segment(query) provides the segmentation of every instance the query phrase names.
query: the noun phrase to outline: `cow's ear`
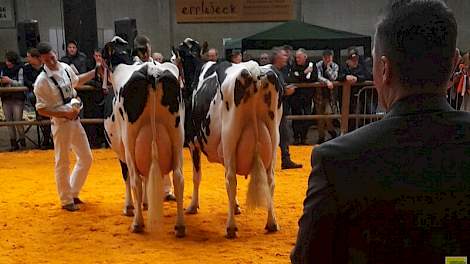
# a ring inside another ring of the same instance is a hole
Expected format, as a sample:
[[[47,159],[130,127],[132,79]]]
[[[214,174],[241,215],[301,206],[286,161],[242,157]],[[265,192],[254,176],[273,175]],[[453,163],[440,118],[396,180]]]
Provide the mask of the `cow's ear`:
[[[178,60],[179,62],[180,56],[180,55],[177,49],[173,46],[171,48],[171,56],[170,60],[173,64],[177,64]]]
[[[204,41],[202,47],[200,55],[202,56],[208,52],[208,42],[206,41]]]

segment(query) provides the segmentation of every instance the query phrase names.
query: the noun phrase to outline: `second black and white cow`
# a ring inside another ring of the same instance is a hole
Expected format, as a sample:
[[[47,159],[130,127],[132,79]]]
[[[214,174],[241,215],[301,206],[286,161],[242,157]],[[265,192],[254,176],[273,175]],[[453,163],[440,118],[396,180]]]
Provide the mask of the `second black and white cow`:
[[[191,120],[191,129],[185,132],[190,140],[193,163],[193,178],[194,186],[191,204],[187,209],[187,213],[197,213],[199,206],[199,187],[201,179],[200,152],[204,153],[209,161],[223,164],[225,168],[226,187],[229,199],[228,216],[226,232],[228,238],[235,238],[237,230],[234,216],[239,209],[236,198],[237,175],[251,175],[247,197],[247,206],[252,207],[266,207],[268,211],[266,229],[271,232],[278,230],[273,201],[274,187],[274,170],[276,162],[276,148],[279,142],[279,125],[282,114],[282,105],[280,100],[283,91],[276,74],[270,67],[261,67],[254,61],[239,64],[206,62],[202,67],[195,83],[190,114]]]
[[[106,118],[105,125],[107,138],[118,157],[128,170],[129,178],[134,200],[134,219],[131,227],[133,232],[142,232],[144,225],[142,211],[142,179],[148,179],[149,225],[151,229],[161,222],[163,215],[163,175],[173,172],[174,189],[177,201],[177,217],[175,229],[176,236],[181,237],[185,235],[185,226],[183,214],[183,195],[184,183],[182,171],[184,132],[183,128],[184,116],[184,107],[178,80],[179,73],[177,67],[170,63],[152,63],[130,64],[130,58],[126,52],[126,42],[117,36],[112,41],[106,44],[103,53],[103,58],[107,61],[112,72],[111,77],[114,90],[113,109],[112,114]]]

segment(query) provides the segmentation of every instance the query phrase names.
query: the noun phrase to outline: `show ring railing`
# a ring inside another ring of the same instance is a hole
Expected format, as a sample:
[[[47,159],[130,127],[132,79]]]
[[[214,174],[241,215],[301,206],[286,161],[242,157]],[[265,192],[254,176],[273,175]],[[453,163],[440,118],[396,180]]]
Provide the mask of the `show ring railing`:
[[[351,100],[351,86],[358,87],[373,86],[373,81],[368,81],[352,84],[348,81],[342,82],[334,81],[334,89],[342,88],[341,113],[339,114],[311,115],[289,115],[285,117],[290,120],[307,120],[330,119],[340,119],[340,130],[342,135],[348,132],[349,118],[379,118],[383,117],[383,114],[352,114],[349,112]],[[30,121],[6,121],[0,122],[0,127],[20,125],[31,126],[36,126],[49,125],[51,120],[32,120]],[[300,88],[327,88],[326,84],[319,82],[312,83],[291,83]],[[10,92],[28,92],[28,87],[0,87],[0,94]],[[104,119],[98,118],[84,118],[80,120],[82,124],[98,124],[103,123]],[[92,91],[97,89],[93,86],[85,85],[76,88],[77,91]],[[38,144],[34,144],[40,147],[40,137],[38,131]]]

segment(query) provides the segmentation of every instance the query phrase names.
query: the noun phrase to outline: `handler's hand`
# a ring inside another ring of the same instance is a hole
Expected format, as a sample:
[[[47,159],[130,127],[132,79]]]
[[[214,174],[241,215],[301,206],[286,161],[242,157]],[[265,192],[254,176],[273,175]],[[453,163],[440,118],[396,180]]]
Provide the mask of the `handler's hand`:
[[[66,111],[65,117],[70,120],[75,120],[78,116],[80,112],[80,109],[78,108],[73,107],[72,109],[67,112]]]
[[[295,92],[296,86],[294,85],[289,85],[285,87],[285,91],[284,91],[285,96],[289,96],[293,94]]]

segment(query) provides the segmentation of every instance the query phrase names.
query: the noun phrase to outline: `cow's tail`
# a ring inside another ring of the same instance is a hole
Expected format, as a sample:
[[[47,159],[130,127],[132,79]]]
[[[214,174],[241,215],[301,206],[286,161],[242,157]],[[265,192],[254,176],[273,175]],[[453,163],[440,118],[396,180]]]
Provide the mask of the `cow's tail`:
[[[151,163],[149,173],[149,177],[147,189],[149,206],[148,211],[148,220],[149,230],[152,232],[156,231],[161,230],[163,219],[163,179],[160,166],[159,167],[158,157],[159,155],[157,146],[156,123],[156,113],[157,89],[154,90],[155,93],[153,97],[152,108],[151,120],[152,132],[151,155]]]
[[[259,150],[259,143],[256,143],[254,158],[252,165],[251,174],[250,180],[248,185],[247,200],[247,205],[248,209],[252,209],[260,207],[268,208],[270,206],[272,198],[271,197],[267,179],[267,172],[265,167],[262,161]]]
[[[253,126],[255,139],[255,149],[253,157],[252,166],[250,175],[251,175],[248,187],[247,198],[247,209],[253,209],[259,207],[266,207],[270,206],[272,200],[268,184],[267,172],[260,155],[260,146],[259,131],[260,121],[257,116],[256,107],[253,107],[251,113],[251,118]],[[245,86],[247,82],[250,88],[257,85],[253,80],[253,75],[248,72],[242,72],[242,76],[245,80]]]

